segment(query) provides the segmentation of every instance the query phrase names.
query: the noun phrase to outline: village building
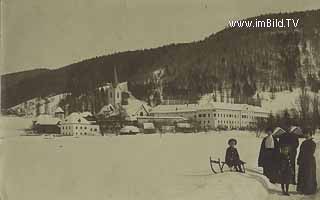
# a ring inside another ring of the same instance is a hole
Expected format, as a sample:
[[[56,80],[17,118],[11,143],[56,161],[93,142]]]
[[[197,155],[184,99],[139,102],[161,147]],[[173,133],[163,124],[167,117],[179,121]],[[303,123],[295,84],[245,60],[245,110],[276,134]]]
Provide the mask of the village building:
[[[43,115],[39,115],[33,123],[33,131],[38,134],[60,134],[60,131],[61,119],[53,117],[49,115],[45,115],[45,114]]]
[[[123,108],[126,114],[126,120],[131,121],[136,121],[138,116],[142,117],[143,116],[148,116],[149,114],[150,108],[149,106],[145,104],[141,104],[140,106],[133,106],[131,105],[123,106]]]
[[[233,129],[250,128],[254,128],[257,124],[258,118],[268,118],[269,112],[259,107],[245,104],[236,104],[215,102],[201,105],[196,104],[174,105],[160,105],[151,110],[150,115],[158,117],[164,117],[168,116],[173,117],[183,117],[189,120],[193,120],[199,123],[200,128],[205,129],[213,129],[220,128]]]
[[[116,110],[112,104],[108,104],[108,105],[103,106],[99,112],[98,111],[97,115],[102,116],[106,118],[111,116],[116,115],[117,111]]]
[[[161,126],[170,126],[174,125],[179,122],[184,122],[188,120],[188,119],[178,116],[174,117],[176,116],[138,116],[137,119],[137,123],[140,124],[148,123],[150,122],[156,125],[157,124],[161,124]],[[156,128],[160,128],[162,127],[158,127]]]
[[[61,121],[64,117],[64,113],[65,114],[62,108],[61,107],[57,107],[57,108],[54,113],[54,115],[55,117],[60,119]]]
[[[183,104],[181,105],[159,105],[155,107],[150,111],[150,115],[156,117],[182,117],[188,119],[195,119],[196,117],[197,110],[199,106],[196,104]]]
[[[99,125],[98,125],[87,120],[83,117],[82,118],[81,113],[72,113],[62,121],[61,126],[61,133],[62,135],[75,136],[97,135],[100,135],[100,130]]]

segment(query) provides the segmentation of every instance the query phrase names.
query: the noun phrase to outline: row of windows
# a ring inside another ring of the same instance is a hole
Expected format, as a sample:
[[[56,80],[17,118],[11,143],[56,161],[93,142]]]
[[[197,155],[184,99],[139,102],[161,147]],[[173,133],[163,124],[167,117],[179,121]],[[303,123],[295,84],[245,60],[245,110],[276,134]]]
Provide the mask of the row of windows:
[[[218,120],[218,124],[240,124],[240,122],[238,121],[228,121]]]
[[[62,129],[65,130],[70,129],[68,130],[72,129],[72,126],[64,126],[66,127],[62,126]],[[90,128],[90,131],[95,131],[96,133],[97,129],[98,128]],[[80,126],[79,129],[85,129],[86,131],[87,127],[86,126],[82,127],[84,126]],[[78,129],[78,126],[75,126],[75,129]]]
[[[240,125],[240,121],[232,121],[218,120],[217,123],[220,124],[224,124],[229,125],[227,124],[232,125]],[[199,121],[200,124],[210,124],[210,123],[209,119],[208,121]],[[250,122],[250,124],[256,124],[256,122]],[[248,124],[246,123],[241,123],[244,124]]]
[[[215,113],[214,112],[213,117],[217,117],[230,118],[236,118],[240,116],[236,114],[223,114]],[[211,114],[207,113],[209,114],[204,113],[206,114],[199,114],[198,117],[211,117]],[[253,116],[243,115],[240,117],[245,118],[249,118],[253,119],[255,117]],[[196,119],[196,114],[195,117]]]
[[[69,136],[78,135],[86,135],[89,133],[85,132],[83,133],[79,133],[75,132],[77,133],[67,132],[61,133],[64,135],[71,135]]]

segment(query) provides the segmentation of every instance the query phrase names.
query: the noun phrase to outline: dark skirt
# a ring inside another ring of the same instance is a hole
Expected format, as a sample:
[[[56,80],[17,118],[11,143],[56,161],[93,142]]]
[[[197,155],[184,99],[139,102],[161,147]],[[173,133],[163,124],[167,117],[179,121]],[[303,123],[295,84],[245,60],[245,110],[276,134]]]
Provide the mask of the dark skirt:
[[[282,154],[280,158],[279,175],[279,183],[284,184],[294,184],[294,173],[293,169],[291,165],[290,159],[283,155]]]
[[[264,155],[263,170],[263,174],[268,178],[271,183],[275,183],[278,182],[279,174],[279,169],[277,160],[274,153],[274,149],[266,149]]]
[[[298,178],[297,191],[307,195],[316,193],[317,189],[316,170],[316,165],[315,158],[313,157],[302,163],[299,167],[298,174]]]

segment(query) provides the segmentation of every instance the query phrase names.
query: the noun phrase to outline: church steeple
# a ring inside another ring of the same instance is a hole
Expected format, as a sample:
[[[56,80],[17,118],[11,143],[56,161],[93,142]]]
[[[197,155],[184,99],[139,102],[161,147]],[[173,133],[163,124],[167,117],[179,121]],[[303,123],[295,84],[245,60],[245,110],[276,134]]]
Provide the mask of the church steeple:
[[[114,76],[113,87],[115,87],[119,84],[118,81],[118,76],[116,67],[114,67]]]

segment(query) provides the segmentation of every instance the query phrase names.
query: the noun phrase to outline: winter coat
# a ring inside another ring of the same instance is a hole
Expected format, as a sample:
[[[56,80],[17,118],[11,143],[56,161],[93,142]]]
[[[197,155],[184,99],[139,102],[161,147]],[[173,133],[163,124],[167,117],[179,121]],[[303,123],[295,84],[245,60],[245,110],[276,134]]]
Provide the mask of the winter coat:
[[[316,163],[314,155],[316,147],[316,146],[315,142],[311,139],[307,139],[302,143],[300,147],[300,151],[298,157],[298,164],[299,168],[298,173],[298,181],[297,188],[298,192],[300,192],[304,194],[312,194],[316,193],[317,188],[316,169]]]
[[[225,163],[230,167],[237,166],[243,164],[243,161],[240,160],[240,157],[238,152],[236,148],[230,147],[228,147],[226,151],[225,159]]]
[[[277,181],[279,177],[279,157],[280,153],[279,148],[279,144],[277,140],[277,139],[272,136],[274,141],[274,148],[272,149],[267,149],[265,146],[265,142],[267,137],[264,138],[261,144],[259,156],[258,161],[258,165],[259,167],[263,167],[263,174],[273,183],[277,182]]]

